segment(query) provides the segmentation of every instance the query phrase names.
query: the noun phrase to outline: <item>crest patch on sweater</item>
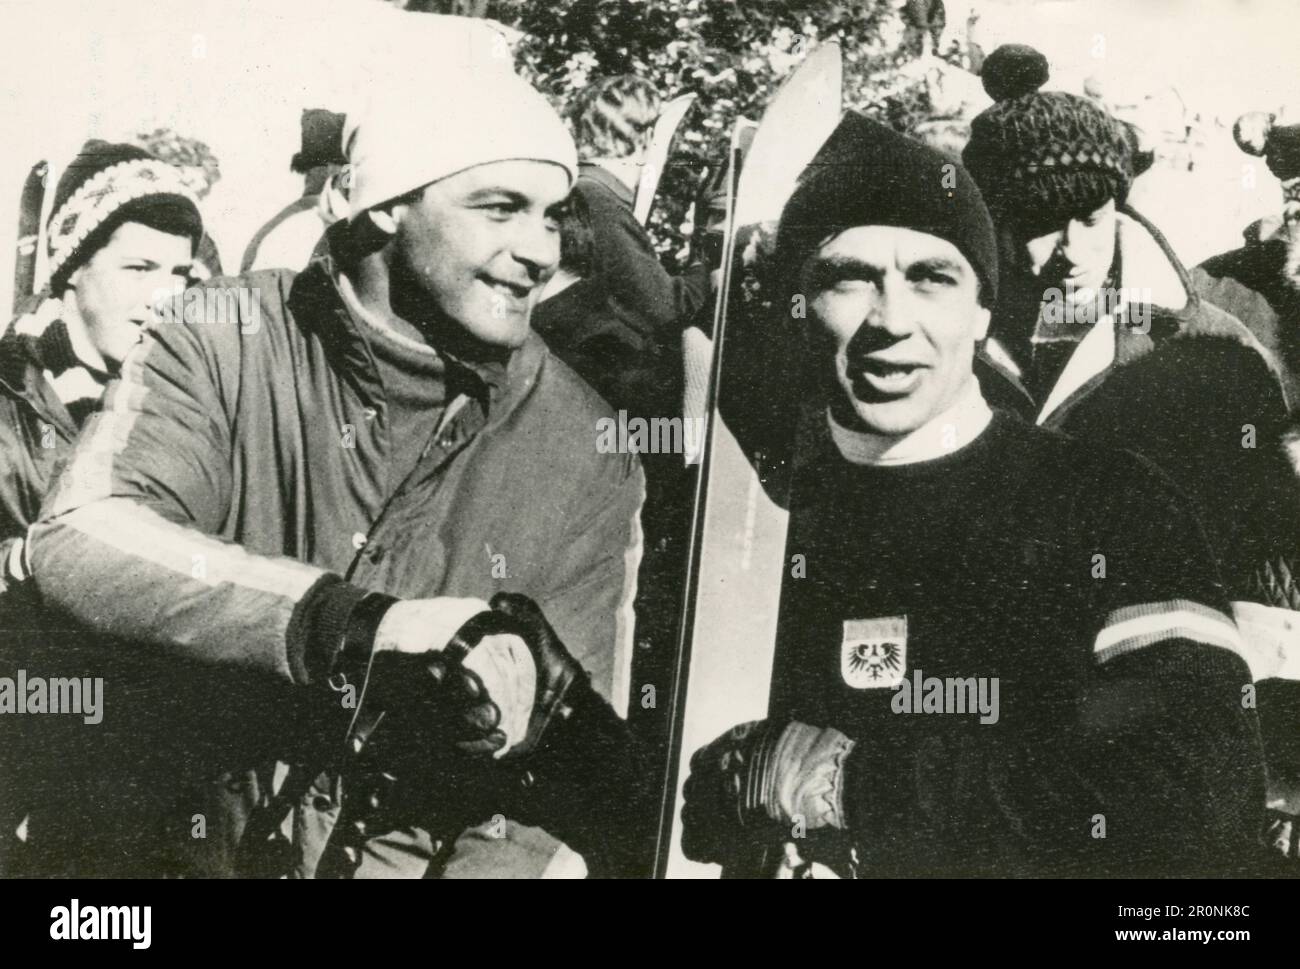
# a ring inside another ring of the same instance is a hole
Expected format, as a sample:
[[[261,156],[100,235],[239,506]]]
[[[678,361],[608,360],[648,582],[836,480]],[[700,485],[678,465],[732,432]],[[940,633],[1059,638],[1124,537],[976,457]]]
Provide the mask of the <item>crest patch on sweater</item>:
[[[854,689],[892,688],[902,682],[906,668],[907,634],[907,616],[844,621],[841,651],[841,673],[845,683]]]

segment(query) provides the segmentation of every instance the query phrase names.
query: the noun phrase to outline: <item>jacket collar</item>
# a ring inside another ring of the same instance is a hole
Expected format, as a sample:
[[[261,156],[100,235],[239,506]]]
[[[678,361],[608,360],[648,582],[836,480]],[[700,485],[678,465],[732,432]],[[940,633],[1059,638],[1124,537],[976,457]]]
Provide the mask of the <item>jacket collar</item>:
[[[1149,333],[1143,334],[1130,327],[1120,326],[1117,362],[1123,364],[1146,354],[1164,340],[1177,337],[1208,336],[1227,338],[1258,351],[1271,361],[1271,356],[1248,328],[1233,316],[1216,310],[1201,299],[1186,269],[1159,230],[1137,212],[1126,207],[1120,217],[1120,241],[1124,262],[1122,287],[1132,294],[1140,294],[1151,303],[1151,324]]]
[[[634,203],[634,196],[632,191],[619,179],[598,164],[588,162],[584,162],[579,164],[579,177],[598,184],[616,196],[621,202],[631,208]]]
[[[348,305],[338,286],[338,270],[331,256],[324,254],[313,260],[304,271],[293,279],[288,299],[294,317],[302,328],[315,330],[331,353],[336,354],[343,365],[344,377],[357,385],[363,396],[369,399],[379,399],[383,392],[367,334],[373,325],[360,318]],[[545,355],[545,345],[537,334],[530,331],[527,340],[504,363],[468,361],[435,347],[447,362],[447,386],[449,402],[462,393],[479,402],[488,413],[489,423],[494,424],[514,409],[535,383]]]
[[[1121,255],[1121,278],[1118,285],[1125,298],[1114,317],[1101,319],[1079,343],[1037,416],[1039,424],[1060,420],[1075,404],[1102,383],[1111,367],[1128,365],[1146,356],[1168,339],[1209,336],[1231,339],[1260,353],[1276,374],[1279,366],[1244,324],[1202,302],[1183,265],[1158,229],[1132,209],[1125,207],[1119,217],[1118,243]],[[997,370],[1019,387],[1018,374],[1004,363],[1011,358],[990,339]]]

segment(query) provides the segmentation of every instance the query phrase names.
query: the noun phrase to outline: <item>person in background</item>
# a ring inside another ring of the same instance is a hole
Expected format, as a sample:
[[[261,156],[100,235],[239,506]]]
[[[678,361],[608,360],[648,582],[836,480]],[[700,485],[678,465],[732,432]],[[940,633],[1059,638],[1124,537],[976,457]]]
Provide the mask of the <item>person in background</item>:
[[[28,527],[36,520],[56,469],[67,460],[85,423],[152,317],[156,298],[189,281],[198,241],[205,236],[197,200],[180,171],[137,147],[91,139],[63,172],[55,189],[48,235],[50,285],[31,299],[0,341],[0,628],[3,634],[3,675],[52,668],[64,675],[72,674],[54,650],[53,627],[43,622],[32,627],[40,608],[27,577],[23,542]],[[0,775],[6,779],[0,786],[0,851],[14,847],[13,831],[42,785],[27,742],[37,737],[18,716],[0,716]]]
[[[997,102],[975,119],[963,159],[988,203],[999,233],[1002,280],[985,356],[1002,362],[983,371],[987,394],[1039,424],[1100,446],[1130,450],[1155,464],[1189,495],[1229,594],[1255,678],[1268,678],[1277,665],[1278,644],[1290,641],[1300,602],[1300,483],[1286,450],[1287,409],[1277,361],[1243,323],[1207,300],[1157,228],[1126,204],[1133,177],[1131,139],[1123,126],[1087,97],[1039,89],[1049,80],[1046,59],[1032,48],[1006,46],[993,52],[984,64],[984,83]],[[1263,730],[1294,731],[1294,721],[1260,707]]]
[[[561,271],[534,312],[534,326],[556,353],[628,419],[669,419],[682,417],[683,395],[682,329],[696,322],[712,296],[706,245],[693,245],[688,267],[678,275],[666,270],[645,227],[636,218],[633,207],[661,103],[655,87],[643,77],[624,75],[598,79],[581,91],[567,113],[578,146],[580,165],[570,211],[563,224],[564,251]],[[682,454],[642,454],[648,492],[642,516],[646,549],[637,588],[638,643],[636,681],[667,687],[670,658],[676,643],[693,479]],[[647,730],[664,740],[664,719],[633,708],[633,714]],[[564,279],[575,272],[582,280],[560,291]],[[702,243],[706,232],[695,234]]]
[[[1192,280],[1204,298],[1240,319],[1281,364],[1291,417],[1285,444],[1292,463],[1300,469],[1300,281],[1300,125],[1277,125],[1271,114],[1255,114],[1242,116],[1233,128],[1239,146],[1249,154],[1264,157],[1271,173],[1281,181],[1283,207],[1278,217],[1258,221],[1248,227],[1242,247],[1211,257],[1192,271]],[[1270,843],[1300,865],[1300,650],[1293,635],[1277,640],[1275,655],[1279,662],[1269,668],[1258,684],[1259,703],[1269,774]],[[1273,579],[1279,592],[1289,587],[1284,578]],[[1288,596],[1292,608],[1300,607],[1300,597]]]
[[[321,249],[325,230],[346,215],[345,166],[342,144],[345,115],[324,109],[305,109],[300,119],[301,147],[291,160],[290,169],[303,177],[303,194],[275,215],[255,233],[245,249],[240,266],[241,272],[275,268],[303,269]]]
[[[633,204],[660,108],[659,94],[648,80],[630,75],[601,79],[584,88],[568,111],[579,151],[579,176],[573,188],[586,210],[592,241],[592,260],[586,279],[600,314],[577,317],[560,316],[568,309],[564,304],[540,305],[537,326],[551,334],[551,340],[575,347],[594,340],[599,347],[604,372],[593,376],[597,386],[604,386],[611,405],[645,416],[672,416],[681,406],[670,394],[655,390],[674,365],[679,365],[680,330],[708,300],[710,294],[709,269],[698,258],[679,276],[666,271],[644,226],[634,217]]]

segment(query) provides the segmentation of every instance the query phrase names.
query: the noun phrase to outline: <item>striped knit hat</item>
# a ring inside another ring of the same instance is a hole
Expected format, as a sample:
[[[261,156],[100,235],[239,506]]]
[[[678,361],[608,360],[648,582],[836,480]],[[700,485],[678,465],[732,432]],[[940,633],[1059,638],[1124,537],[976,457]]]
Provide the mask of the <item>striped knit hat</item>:
[[[1045,229],[1100,206],[1110,199],[1123,203],[1133,178],[1132,144],[1124,125],[1087,98],[1060,92],[1042,92],[1038,90],[1048,79],[1047,61],[1037,50],[1021,45],[1004,45],[993,52],[982,67],[984,89],[998,102],[972,120],[970,139],[962,158],[996,217],[1027,229]]]
[[[186,186],[180,171],[135,146],[88,140],[60,178],[56,188],[48,231],[49,269],[52,293],[61,293],[70,275],[90,258],[124,222],[139,221],[161,230],[189,235],[195,245],[204,233],[196,196]]]

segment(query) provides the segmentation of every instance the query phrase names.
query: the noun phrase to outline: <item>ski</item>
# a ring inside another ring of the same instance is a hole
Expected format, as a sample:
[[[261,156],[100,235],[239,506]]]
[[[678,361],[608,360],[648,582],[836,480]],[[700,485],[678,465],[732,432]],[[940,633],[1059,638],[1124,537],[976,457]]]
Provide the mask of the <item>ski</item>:
[[[53,190],[51,165],[42,159],[32,166],[26,178],[20,195],[12,296],[12,315],[19,313],[24,304],[36,291],[39,269],[44,260],[43,248],[45,237],[44,221],[47,215],[47,187]]]
[[[766,716],[774,658],[778,605],[784,560],[793,418],[783,427],[771,418],[783,416],[779,402],[793,391],[778,380],[783,330],[773,330],[759,308],[745,301],[746,268],[762,238],[774,226],[800,175],[840,121],[842,67],[839,46],[829,43],[812,52],[783,85],[763,115],[735,187],[726,240],[708,364],[706,444],[697,486],[686,580],[688,595],[671,696],[670,765],[659,831],[657,877],[718,877],[722,869],[689,861],[681,851],[682,790],[692,753],[737,723]]]
[[[671,148],[681,124],[696,100],[696,95],[690,94],[673,99],[665,106],[655,124],[651,141],[634,203],[634,216],[643,225],[647,225]]]

